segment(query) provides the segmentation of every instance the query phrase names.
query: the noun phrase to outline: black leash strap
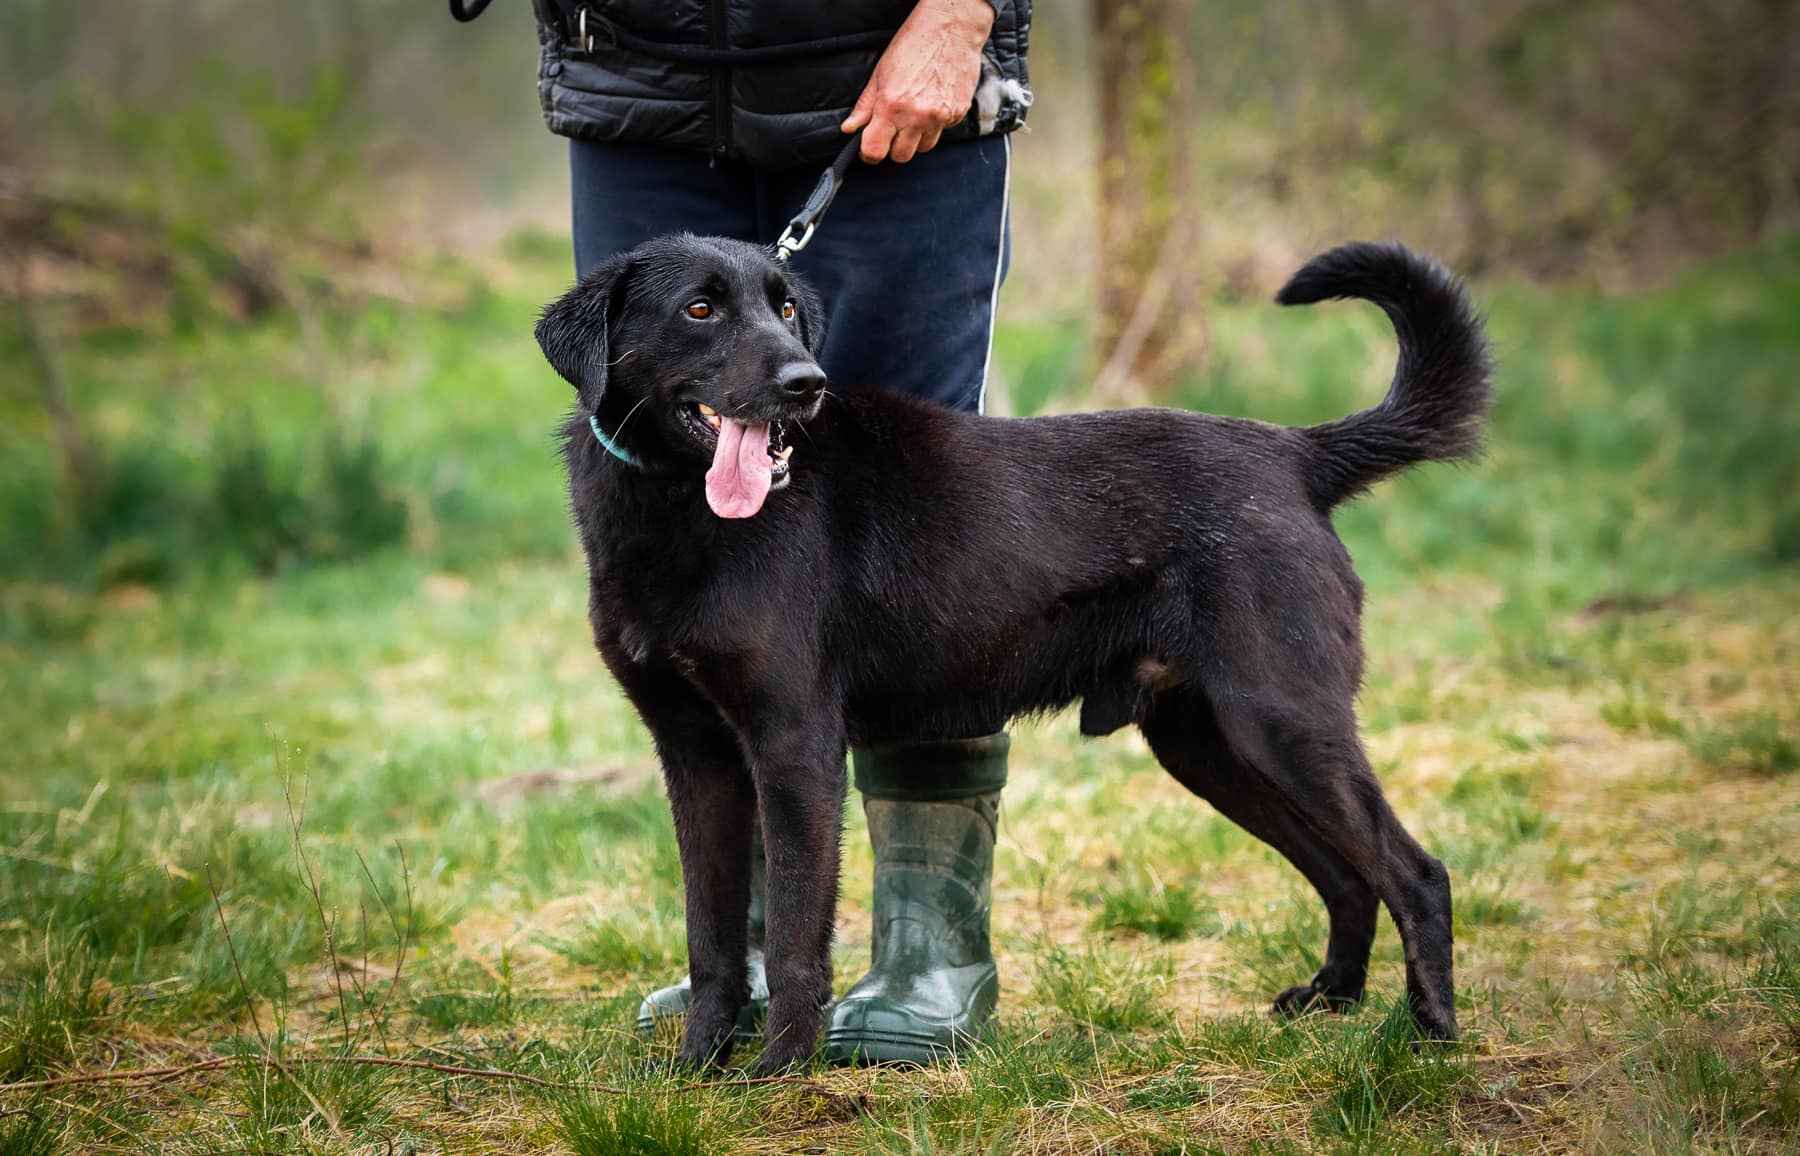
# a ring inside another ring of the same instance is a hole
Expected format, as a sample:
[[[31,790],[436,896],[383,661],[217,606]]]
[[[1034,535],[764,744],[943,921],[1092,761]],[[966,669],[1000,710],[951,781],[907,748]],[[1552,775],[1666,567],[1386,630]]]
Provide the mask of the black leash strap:
[[[821,175],[811,194],[798,212],[790,219],[775,245],[776,260],[785,262],[809,243],[818,224],[835,198],[860,151],[861,131],[851,137],[831,164]]]

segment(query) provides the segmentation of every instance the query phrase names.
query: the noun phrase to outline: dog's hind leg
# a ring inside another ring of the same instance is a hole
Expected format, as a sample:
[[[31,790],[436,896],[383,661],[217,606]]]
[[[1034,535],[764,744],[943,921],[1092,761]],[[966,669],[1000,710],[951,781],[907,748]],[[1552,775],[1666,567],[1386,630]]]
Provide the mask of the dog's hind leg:
[[[746,966],[752,827],[756,820],[756,793],[736,737],[715,709],[672,669],[638,664],[609,653],[609,663],[653,735],[662,765],[682,866],[692,997],[678,1061],[698,1068],[728,1061],[739,1015],[751,996]]]
[[[1285,989],[1274,1001],[1275,1012],[1291,1016],[1316,1008],[1344,1011],[1362,999],[1378,906],[1376,895],[1357,870],[1318,836],[1270,786],[1266,779],[1240,760],[1221,735],[1211,706],[1202,695],[1185,688],[1156,694],[1140,727],[1156,755],[1173,777],[1228,818],[1280,852],[1307,878],[1326,904],[1330,927],[1325,961],[1309,983]]]
[[[1426,1038],[1454,1039],[1457,1035],[1452,974],[1451,892],[1447,870],[1410,836],[1388,804],[1356,734],[1351,688],[1332,686],[1329,670],[1287,670],[1284,678],[1265,668],[1254,678],[1208,686],[1222,735],[1243,764],[1259,774],[1319,838],[1357,871],[1388,909],[1400,933],[1405,957],[1409,1006],[1418,1031]],[[1288,667],[1293,655],[1283,651],[1269,665]]]

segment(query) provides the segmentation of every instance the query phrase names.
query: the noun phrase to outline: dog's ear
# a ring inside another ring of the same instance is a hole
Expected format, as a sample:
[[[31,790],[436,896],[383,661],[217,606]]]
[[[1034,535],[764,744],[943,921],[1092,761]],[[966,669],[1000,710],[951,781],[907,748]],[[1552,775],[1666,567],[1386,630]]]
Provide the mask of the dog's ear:
[[[575,388],[585,407],[596,411],[606,387],[611,366],[610,325],[617,320],[624,292],[633,269],[629,254],[620,254],[596,267],[560,298],[545,307],[533,331],[546,358],[557,372]]]
[[[790,276],[787,289],[794,299],[798,310],[799,334],[802,342],[815,359],[819,356],[825,342],[826,316],[820,297],[805,280],[797,276]]]

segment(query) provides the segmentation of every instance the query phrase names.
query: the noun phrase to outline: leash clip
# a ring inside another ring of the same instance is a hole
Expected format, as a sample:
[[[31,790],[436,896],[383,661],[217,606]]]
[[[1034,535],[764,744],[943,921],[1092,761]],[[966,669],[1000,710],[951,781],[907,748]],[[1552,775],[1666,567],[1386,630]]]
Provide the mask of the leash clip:
[[[842,185],[849,169],[860,150],[861,131],[849,139],[831,164],[820,176],[813,190],[800,210],[787,224],[775,245],[776,260],[784,262],[810,242],[817,225],[831,205]]]
[[[785,262],[794,254],[805,248],[812,238],[817,224],[816,219],[806,222],[803,232],[796,238],[795,233],[795,223],[790,222],[776,242],[776,260]]]

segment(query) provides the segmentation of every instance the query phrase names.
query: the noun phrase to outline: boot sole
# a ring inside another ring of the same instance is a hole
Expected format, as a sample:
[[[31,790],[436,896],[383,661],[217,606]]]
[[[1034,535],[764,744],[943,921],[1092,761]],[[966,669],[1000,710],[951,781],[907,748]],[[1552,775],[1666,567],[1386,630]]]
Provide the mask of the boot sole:
[[[913,1066],[931,1066],[957,1058],[960,1046],[971,1041],[966,1036],[952,1034],[948,1043],[940,1034],[885,1031],[857,1031],[837,1030],[826,1033],[825,1054],[828,1063],[844,1066],[906,1065]]]

